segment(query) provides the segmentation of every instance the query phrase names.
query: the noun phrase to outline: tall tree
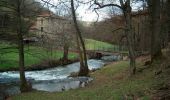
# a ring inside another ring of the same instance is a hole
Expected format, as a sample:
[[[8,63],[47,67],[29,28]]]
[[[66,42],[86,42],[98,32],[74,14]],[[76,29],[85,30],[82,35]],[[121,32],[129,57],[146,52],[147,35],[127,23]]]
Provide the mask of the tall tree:
[[[160,39],[161,35],[161,31],[160,16],[160,10],[161,12],[160,7],[161,7],[160,4],[161,3],[160,0],[148,0],[149,7],[150,17],[150,22],[151,28],[150,26],[152,35],[151,38],[151,60],[153,61],[158,59],[162,56],[161,47],[161,37]]]
[[[70,0],[70,2],[66,1],[68,0],[64,1],[64,0],[63,1],[59,1],[57,6],[51,3],[49,2],[51,1],[45,0],[40,0],[45,3],[46,3],[51,6],[57,8],[55,9],[59,8],[60,9],[64,7],[69,8],[70,11],[70,7],[71,5],[71,9],[72,17],[73,21],[76,32],[77,48],[78,46],[80,61],[80,67],[79,76],[87,76],[89,71],[88,69],[87,58],[86,54],[86,50],[84,42],[79,26],[77,22],[77,19],[75,9],[74,0]]]
[[[18,45],[19,57],[19,62],[20,80],[20,88],[21,92],[26,92],[31,90],[31,86],[27,81],[25,77],[24,67],[25,65],[24,56],[24,52],[23,35],[27,33],[28,33],[30,26],[31,28],[32,22],[38,12],[39,8],[40,7],[38,3],[37,3],[33,0],[1,0],[0,3],[0,4],[6,9],[2,11],[6,12],[10,17],[10,18],[9,22],[13,24],[13,25],[10,26],[8,30],[11,30],[11,33],[16,34],[17,38],[16,40]]]
[[[81,33],[80,29],[78,25],[75,11],[74,4],[74,0],[71,0],[71,4],[72,16],[74,22],[75,30],[76,28],[77,42],[79,47],[77,48],[79,48],[80,60],[80,67],[79,76],[87,76],[89,71],[88,68],[87,60],[86,51],[85,44],[82,36]]]
[[[31,87],[29,85],[27,82],[26,77],[25,79],[24,65],[25,67],[24,58],[24,47],[23,40],[22,25],[22,16],[21,11],[22,7],[21,9],[22,6],[21,6],[23,2],[23,0],[17,0],[17,7],[16,11],[17,15],[17,23],[18,21],[17,26],[18,43],[19,57],[20,76],[20,79],[21,83],[20,88],[21,92],[25,92],[29,91]]]
[[[130,3],[131,5],[131,0],[119,0],[120,4],[120,5],[115,4],[117,3],[113,3],[105,4],[105,5],[100,3],[96,0],[94,2],[94,4],[98,5],[98,8],[94,8],[97,9],[108,7],[115,7],[119,8],[122,12],[124,17],[123,17],[125,21],[125,27],[124,27],[126,39],[127,39],[128,48],[130,60],[130,72],[131,76],[133,74],[135,74],[136,70],[136,66],[135,61],[136,63],[135,58],[136,60],[135,53],[135,43],[134,32],[132,28],[132,19],[131,12],[132,14],[132,9]]]
[[[131,14],[132,10],[130,3],[131,3],[130,1],[132,0],[126,0],[124,4],[123,1],[124,0],[120,0],[120,3],[123,8],[123,12],[125,20],[125,33],[127,36],[128,47],[130,60],[130,68],[131,66],[130,71],[131,74],[135,74],[136,70],[135,59],[135,42],[134,33],[135,33],[132,28],[132,18]]]

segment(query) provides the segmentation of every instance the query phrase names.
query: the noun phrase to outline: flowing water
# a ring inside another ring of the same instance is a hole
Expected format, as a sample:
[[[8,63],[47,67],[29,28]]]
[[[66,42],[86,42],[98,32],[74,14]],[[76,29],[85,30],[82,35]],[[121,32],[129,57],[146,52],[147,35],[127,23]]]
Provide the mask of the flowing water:
[[[93,79],[89,77],[75,77],[77,78],[70,77],[68,76],[72,73],[77,72],[80,70],[80,66],[79,62],[71,64],[64,66],[59,66],[55,68],[47,69],[39,71],[26,71],[25,74],[27,79],[32,85],[33,89],[44,91],[52,92],[61,91],[66,91],[70,89],[73,89],[81,87],[85,87],[88,83],[92,81]],[[20,86],[19,72],[17,71],[10,71],[8,72],[4,72],[0,73],[0,100],[3,99],[4,96],[8,96],[18,94],[20,93],[19,84]],[[121,57],[112,55],[113,56],[105,56],[101,58],[103,60],[98,60],[94,59],[88,60],[89,71],[90,70],[99,69],[107,62],[120,60],[120,58]]]
[[[61,91],[65,91],[70,89],[74,89],[79,87],[83,87],[87,85],[89,82],[93,80],[92,78],[88,77],[80,77],[74,78],[68,77],[71,73],[76,72],[78,72],[80,68],[80,64],[78,62],[76,63],[71,64],[64,66],[59,66],[55,68],[48,69],[40,71],[26,71],[25,73],[27,80],[31,83],[33,88],[37,90],[48,91],[48,92]],[[20,93],[19,86],[19,72],[17,71],[11,71],[7,72],[4,72],[0,73],[0,96],[3,95],[12,95]],[[90,59],[92,60],[88,60],[89,69],[92,70],[101,68],[105,63],[101,60],[100,60]]]

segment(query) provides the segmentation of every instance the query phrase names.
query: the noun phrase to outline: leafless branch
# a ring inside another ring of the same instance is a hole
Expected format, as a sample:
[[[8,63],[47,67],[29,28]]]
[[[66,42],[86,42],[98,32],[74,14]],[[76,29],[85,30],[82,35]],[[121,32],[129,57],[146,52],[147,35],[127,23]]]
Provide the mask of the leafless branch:
[[[95,5],[98,5],[98,9],[106,7],[110,7],[111,6],[116,7],[120,9],[121,9],[123,8],[119,5],[115,4],[103,4],[105,5],[98,3],[100,2],[96,2],[98,1],[96,0],[94,2]]]
[[[119,30],[125,30],[125,28],[123,27],[119,27],[121,28],[118,28],[112,31],[113,33]]]

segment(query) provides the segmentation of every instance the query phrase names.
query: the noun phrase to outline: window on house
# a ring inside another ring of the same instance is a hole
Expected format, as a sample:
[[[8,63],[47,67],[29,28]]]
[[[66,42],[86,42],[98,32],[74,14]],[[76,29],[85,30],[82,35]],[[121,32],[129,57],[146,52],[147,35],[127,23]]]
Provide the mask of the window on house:
[[[43,32],[43,27],[41,27],[41,32]]]
[[[43,18],[41,18],[41,25],[43,25]]]

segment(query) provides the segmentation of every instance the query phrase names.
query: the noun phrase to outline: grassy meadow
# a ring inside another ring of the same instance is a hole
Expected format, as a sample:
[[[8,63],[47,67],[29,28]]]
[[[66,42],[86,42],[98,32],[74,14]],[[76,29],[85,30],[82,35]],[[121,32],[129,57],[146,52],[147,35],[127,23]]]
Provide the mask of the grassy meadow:
[[[27,67],[32,65],[37,64],[45,60],[52,59],[60,59],[63,55],[63,51],[59,50],[53,50],[51,53],[50,51],[45,49],[41,47],[31,46],[25,46],[24,50],[25,60],[25,64]],[[4,69],[17,68],[18,66],[18,50],[16,45],[8,44],[1,43],[0,46],[0,69]],[[69,55],[69,59],[75,59],[77,56],[77,54],[75,53],[70,52]]]

